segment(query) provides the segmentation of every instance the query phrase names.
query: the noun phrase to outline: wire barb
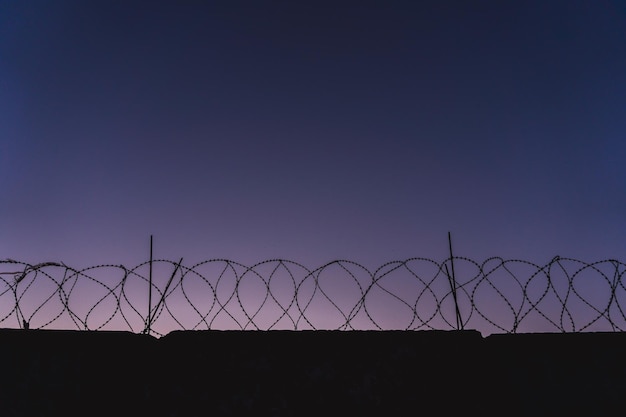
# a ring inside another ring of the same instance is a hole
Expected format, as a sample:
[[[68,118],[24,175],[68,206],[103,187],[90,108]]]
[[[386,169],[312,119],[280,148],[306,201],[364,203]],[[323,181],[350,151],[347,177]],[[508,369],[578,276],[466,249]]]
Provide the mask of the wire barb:
[[[516,259],[489,258],[481,263],[454,254],[449,236],[450,257],[441,262],[426,258],[414,258],[388,262],[373,270],[350,260],[335,260],[312,270],[297,262],[281,259],[268,260],[249,266],[226,259],[211,259],[192,265],[155,258],[130,269],[122,265],[97,265],[79,270],[58,262],[46,262],[33,265],[12,260],[0,260],[0,326],[16,323],[18,328],[76,328],[82,330],[130,330],[160,336],[172,330],[222,329],[363,330],[462,330],[470,328],[486,333],[512,333],[536,330],[565,332],[608,331],[620,332],[626,329],[626,287],[624,283],[625,263],[612,259],[589,263],[577,259],[554,257],[544,265]],[[153,271],[161,272],[164,266],[173,270],[163,288],[159,288],[152,280]],[[159,298],[154,308],[151,302],[152,290],[158,290]],[[149,294],[147,311],[145,293]]]

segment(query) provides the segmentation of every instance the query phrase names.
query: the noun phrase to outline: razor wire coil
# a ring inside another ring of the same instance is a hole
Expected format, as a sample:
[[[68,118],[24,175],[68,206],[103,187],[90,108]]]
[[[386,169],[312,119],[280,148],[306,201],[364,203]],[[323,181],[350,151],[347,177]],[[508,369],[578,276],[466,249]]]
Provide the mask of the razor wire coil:
[[[388,262],[373,270],[350,260],[336,260],[312,269],[291,260],[271,259],[249,266],[227,259],[212,259],[189,265],[165,259],[148,261],[131,268],[122,265],[106,264],[77,269],[59,262],[31,264],[8,259],[0,261],[0,327],[52,328],[90,330],[118,330],[147,333],[160,337],[172,330],[223,329],[252,330],[317,330],[321,329],[340,330],[446,330],[473,328],[485,333],[617,331],[626,330],[624,273],[626,264],[612,258],[590,263],[570,258],[555,257],[544,265],[518,259],[489,258],[481,263],[468,258],[454,256],[439,262],[426,258],[413,258]],[[448,265],[455,261],[458,273],[451,277]],[[152,282],[146,271],[148,267],[158,269]]]

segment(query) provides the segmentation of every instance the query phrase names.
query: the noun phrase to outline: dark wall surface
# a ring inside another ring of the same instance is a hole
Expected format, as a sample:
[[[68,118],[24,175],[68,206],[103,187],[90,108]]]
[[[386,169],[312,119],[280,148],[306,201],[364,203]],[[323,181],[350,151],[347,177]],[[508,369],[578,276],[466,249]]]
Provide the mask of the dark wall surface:
[[[455,415],[475,413],[479,415],[620,415],[626,386],[626,333],[499,334],[483,337],[476,331],[175,331],[159,339],[146,335],[123,332],[0,329],[1,380],[0,393],[0,416],[108,415],[113,416],[306,416],[342,415],[359,416]]]

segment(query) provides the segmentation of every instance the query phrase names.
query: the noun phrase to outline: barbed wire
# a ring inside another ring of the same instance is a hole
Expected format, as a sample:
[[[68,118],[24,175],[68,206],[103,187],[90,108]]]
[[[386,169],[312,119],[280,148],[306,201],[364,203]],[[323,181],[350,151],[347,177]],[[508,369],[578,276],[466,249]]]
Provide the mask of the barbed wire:
[[[626,329],[624,272],[626,264],[610,259],[590,263],[575,259],[556,257],[543,266],[524,260],[493,257],[479,263],[469,258],[453,256],[439,262],[424,257],[388,262],[372,271],[360,264],[349,260],[335,260],[312,270],[297,262],[281,259],[266,260],[250,266],[226,259],[207,260],[191,266],[165,259],[148,261],[131,268],[120,265],[106,264],[77,269],[59,262],[45,262],[34,265],[9,259],[0,260],[0,327],[96,330],[119,330],[147,333],[160,337],[173,330],[229,329],[242,330],[443,330],[472,328],[485,333],[619,331]]]

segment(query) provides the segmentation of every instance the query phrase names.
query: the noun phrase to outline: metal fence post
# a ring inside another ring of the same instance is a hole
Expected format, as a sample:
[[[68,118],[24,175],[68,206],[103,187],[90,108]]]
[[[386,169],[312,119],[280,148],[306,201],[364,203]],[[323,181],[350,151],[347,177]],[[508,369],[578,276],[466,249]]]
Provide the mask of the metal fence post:
[[[151,328],[151,310],[152,288],[153,283],[152,280],[152,275],[153,253],[153,237],[151,234],[150,239],[150,248],[149,271],[149,280],[148,303],[148,307],[146,328],[144,329],[144,333],[150,334]]]
[[[454,265],[454,258],[452,248],[451,235],[448,231],[449,248],[450,258],[452,273],[450,274],[448,270],[447,265],[444,264],[450,285],[455,308],[456,324],[457,330],[463,330],[464,327],[460,313],[457,297],[456,281]]]

